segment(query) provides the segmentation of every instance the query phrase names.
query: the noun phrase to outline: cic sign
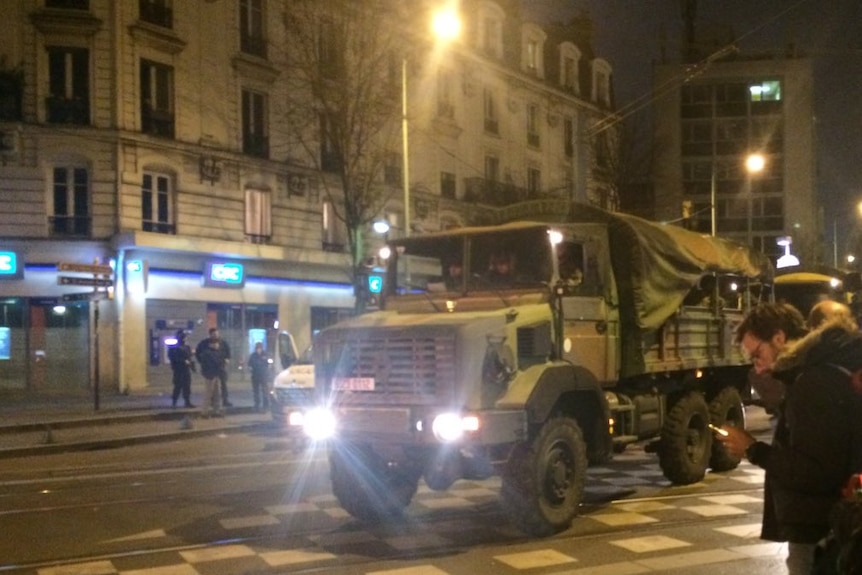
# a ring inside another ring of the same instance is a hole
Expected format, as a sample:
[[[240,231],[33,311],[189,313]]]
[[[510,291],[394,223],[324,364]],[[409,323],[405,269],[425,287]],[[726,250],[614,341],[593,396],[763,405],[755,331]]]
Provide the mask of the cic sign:
[[[8,251],[0,251],[0,280],[9,279],[16,280],[23,279],[24,266],[20,261],[16,252]]]
[[[238,288],[244,287],[245,279],[244,268],[242,264],[230,262],[207,261],[205,265],[203,277],[203,285],[209,287]]]

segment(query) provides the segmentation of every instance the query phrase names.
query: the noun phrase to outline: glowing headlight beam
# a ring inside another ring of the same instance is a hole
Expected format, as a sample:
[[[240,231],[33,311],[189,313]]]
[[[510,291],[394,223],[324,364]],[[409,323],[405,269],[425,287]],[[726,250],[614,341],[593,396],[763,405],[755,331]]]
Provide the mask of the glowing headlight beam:
[[[315,408],[305,413],[303,420],[303,432],[311,439],[317,441],[325,440],[334,436],[336,429],[336,418],[332,412],[323,408]]]

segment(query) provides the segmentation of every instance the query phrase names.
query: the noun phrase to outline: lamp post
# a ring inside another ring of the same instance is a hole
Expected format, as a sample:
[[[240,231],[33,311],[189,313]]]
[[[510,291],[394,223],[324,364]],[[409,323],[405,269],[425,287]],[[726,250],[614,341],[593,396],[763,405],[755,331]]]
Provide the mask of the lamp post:
[[[402,172],[404,215],[404,236],[409,238],[411,227],[409,159],[408,84],[407,75],[408,61],[405,56],[402,60],[401,78],[402,82]],[[455,9],[450,6],[433,13],[431,27],[433,38],[444,41],[450,41],[457,37],[460,33],[461,24],[460,19]]]
[[[762,171],[765,166],[765,159],[763,155],[756,153],[746,156],[745,164],[748,175],[747,181],[748,185],[748,196],[747,200],[748,205],[747,216],[747,242],[751,247],[753,243],[752,225],[753,207],[753,193],[751,181],[753,175]]]
[[[716,212],[716,174],[714,158],[711,166],[710,197],[711,234],[713,237],[717,235]]]

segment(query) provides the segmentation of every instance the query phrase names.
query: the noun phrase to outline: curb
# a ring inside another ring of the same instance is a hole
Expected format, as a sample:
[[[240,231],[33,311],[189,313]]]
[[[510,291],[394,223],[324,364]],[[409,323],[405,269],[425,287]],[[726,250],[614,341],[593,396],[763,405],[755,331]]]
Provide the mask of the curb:
[[[37,455],[47,455],[71,452],[92,451],[117,447],[150,444],[227,433],[250,431],[263,428],[269,428],[274,424],[270,421],[238,424],[229,426],[206,429],[187,429],[170,432],[166,432],[78,442],[34,445],[29,446],[0,449],[0,459],[5,459]],[[34,424],[36,432],[54,424]]]

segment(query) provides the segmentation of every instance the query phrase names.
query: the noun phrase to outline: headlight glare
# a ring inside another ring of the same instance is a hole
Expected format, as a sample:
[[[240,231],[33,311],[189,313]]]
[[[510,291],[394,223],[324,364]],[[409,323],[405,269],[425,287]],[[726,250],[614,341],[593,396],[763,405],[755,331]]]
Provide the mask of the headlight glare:
[[[333,413],[327,409],[321,408],[316,408],[306,412],[304,416],[303,430],[306,435],[313,440],[318,441],[327,439],[331,437],[335,434],[336,424],[336,419]]]

